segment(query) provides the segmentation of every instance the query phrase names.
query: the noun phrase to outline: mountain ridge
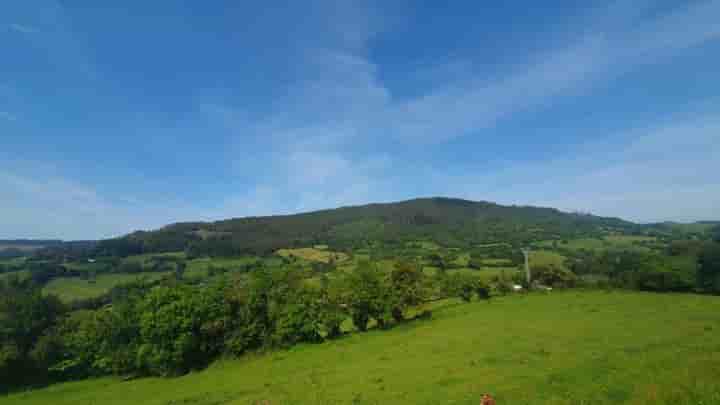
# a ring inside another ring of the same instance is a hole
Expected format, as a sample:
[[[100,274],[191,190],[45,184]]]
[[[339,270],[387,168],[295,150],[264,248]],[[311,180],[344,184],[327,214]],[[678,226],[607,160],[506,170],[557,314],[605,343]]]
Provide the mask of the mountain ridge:
[[[446,197],[426,197],[400,201],[347,206],[287,215],[240,217],[214,221],[177,222],[155,230],[133,232],[122,237],[100,242],[99,248],[109,254],[136,254],[140,252],[165,252],[183,250],[199,255],[225,255],[269,253],[281,248],[328,244],[337,249],[359,248],[373,243],[392,244],[421,239],[431,239],[445,246],[466,246],[475,244],[499,242],[521,244],[536,240],[557,239],[614,231],[627,233],[639,229],[639,225],[619,218],[597,216],[590,214],[564,212],[556,208],[512,205],[508,206],[486,201],[475,201]]]

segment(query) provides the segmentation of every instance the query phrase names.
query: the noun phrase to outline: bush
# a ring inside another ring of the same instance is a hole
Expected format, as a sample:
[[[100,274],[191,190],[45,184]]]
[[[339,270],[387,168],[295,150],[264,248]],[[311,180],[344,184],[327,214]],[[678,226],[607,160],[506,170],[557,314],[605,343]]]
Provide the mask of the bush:
[[[446,296],[451,297],[458,297],[466,302],[470,302],[474,295],[481,299],[490,299],[490,286],[478,278],[472,275],[465,273],[456,273],[447,277],[445,281],[444,291]]]
[[[273,332],[270,338],[271,345],[276,346],[290,346],[302,342],[318,342],[323,340],[321,333],[322,328],[321,297],[320,291],[309,287],[303,287],[294,292],[287,303],[283,305],[274,306],[271,314],[273,325]]]
[[[138,349],[138,365],[153,374],[166,375],[180,374],[204,365],[221,351],[224,334],[224,324],[229,311],[220,289],[215,286],[206,288],[201,290],[182,285],[171,287],[159,287],[152,290],[140,305],[140,335],[142,343]]]
[[[553,265],[547,266],[537,266],[532,268],[531,272],[533,281],[549,286],[557,288],[565,288],[574,286],[576,281],[576,277],[574,273],[564,268]]]

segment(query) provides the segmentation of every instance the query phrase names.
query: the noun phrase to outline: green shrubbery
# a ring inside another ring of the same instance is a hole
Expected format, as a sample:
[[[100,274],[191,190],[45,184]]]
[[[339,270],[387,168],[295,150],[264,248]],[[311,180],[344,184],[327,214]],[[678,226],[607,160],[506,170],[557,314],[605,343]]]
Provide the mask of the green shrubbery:
[[[152,260],[175,269],[175,276],[149,282],[138,282],[115,288],[103,297],[68,310],[55,297],[42,295],[40,287],[46,279],[69,272],[66,267],[39,261],[28,264],[32,277],[24,282],[11,278],[0,284],[0,391],[22,385],[110,374],[133,375],[176,375],[204,367],[214,359],[224,355],[239,356],[251,351],[325,341],[342,335],[342,325],[351,320],[356,330],[363,331],[374,325],[383,330],[411,317],[415,309],[430,300],[456,296],[465,301],[490,298],[491,292],[502,294],[512,291],[513,285],[524,283],[522,272],[499,276],[487,283],[469,271],[441,271],[425,276],[420,264],[410,257],[395,261],[394,269],[362,259],[352,271],[339,268],[329,271],[306,268],[292,261],[235,272],[209,266],[207,271],[214,276],[201,280],[183,280],[184,262],[174,259]],[[559,265],[532,266],[533,279],[540,284],[556,287],[588,286],[634,288],[653,291],[700,291],[720,293],[720,242],[690,241],[670,245],[667,252],[610,251],[581,253],[566,263],[571,270]],[[442,264],[441,269],[449,266],[448,254],[424,256],[432,264]],[[470,260],[483,260],[481,254],[475,254]]]
[[[322,277],[319,283],[309,283],[302,273],[288,269],[262,269],[231,280],[225,277],[200,285],[192,285],[170,278],[151,288],[128,288],[118,292],[111,304],[96,310],[85,310],[68,313],[54,297],[42,295],[34,283],[0,283],[3,300],[0,309],[0,373],[6,388],[15,385],[110,374],[135,375],[177,375],[205,366],[220,355],[241,355],[249,351],[308,342],[312,343],[334,338],[342,334],[341,323],[350,318],[359,331],[367,330],[372,320],[381,329],[407,319],[411,309],[426,301],[430,293],[427,279],[414,262],[401,262],[390,272],[382,272],[369,262],[362,262],[353,273],[336,272]],[[444,293],[468,300],[473,296],[489,298],[489,287],[474,278],[457,275],[447,278]]]

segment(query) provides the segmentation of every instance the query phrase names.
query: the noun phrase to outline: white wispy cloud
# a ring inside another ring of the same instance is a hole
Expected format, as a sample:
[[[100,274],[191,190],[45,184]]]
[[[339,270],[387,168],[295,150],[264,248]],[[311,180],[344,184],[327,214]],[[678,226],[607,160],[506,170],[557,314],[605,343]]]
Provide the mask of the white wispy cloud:
[[[24,34],[33,34],[39,32],[39,30],[33,26],[15,23],[14,23],[7,25],[9,30]]]
[[[389,109],[387,118],[395,135],[412,140],[442,141],[493,126],[497,121],[534,106],[547,104],[557,97],[582,92],[600,83],[649,63],[671,56],[674,52],[720,38],[720,1],[706,1],[649,21],[636,21],[632,18],[625,19],[623,25],[613,24],[613,31],[603,26],[596,26],[588,32],[580,35],[581,39],[563,48],[549,51],[524,67],[503,78],[489,82],[471,75],[463,82],[452,86],[435,90],[420,97],[401,103],[396,103]]]
[[[6,236],[85,238],[112,236],[141,228],[153,228],[177,220],[202,220],[251,215],[267,215],[416,196],[420,192],[510,203],[536,204],[624,217],[640,221],[720,218],[720,185],[714,178],[720,149],[718,121],[709,114],[614,134],[612,142],[567,147],[572,156],[530,163],[509,162],[507,167],[489,167],[480,174],[465,162],[445,162],[443,168],[430,162],[408,169],[410,163],[377,145],[394,143],[405,148],[476,135],[532,108],[542,108],[565,96],[583,94],[626,73],[720,38],[720,1],[693,2],[661,15],[645,12],[652,2],[621,1],[585,28],[568,34],[566,42],[530,57],[526,63],[509,68],[506,74],[489,79],[480,75],[473,65],[474,54],[461,61],[444,61],[407,74],[427,86],[408,98],[397,96],[381,78],[381,68],[368,51],[376,35],[392,34],[373,11],[356,2],[330,2],[313,35],[308,35],[292,64],[300,76],[273,105],[272,112],[260,117],[221,101],[202,99],[199,116],[237,138],[237,172],[252,173],[254,183],[212,203],[186,205],[157,197],[107,196],[89,185],[52,175],[0,171],[0,211]],[[47,35],[46,49],[61,63],[90,65],[58,2],[42,2],[50,11],[44,24],[58,36]],[[0,118],[15,118],[8,112],[0,112]]]
[[[396,98],[379,78],[379,67],[369,58],[364,46],[307,49],[298,63],[305,66],[306,80],[289,89],[286,99],[280,101],[277,114],[270,120],[246,125],[284,146],[271,158],[278,177],[295,181],[282,186],[302,207],[317,208],[328,206],[333,196],[352,195],[348,200],[359,202],[401,195],[386,187],[388,174],[365,170],[356,150],[364,145],[396,139],[407,144],[441,142],[463,136],[479,136],[478,131],[494,126],[528,109],[545,106],[564,96],[584,93],[625,73],[659,61],[687,48],[718,39],[720,2],[708,1],[689,4],[659,16],[647,17],[650,4],[619,1],[590,22],[589,28],[569,36],[566,44],[535,56],[523,66],[517,66],[505,76],[489,80],[475,74],[471,62],[452,61],[425,68],[418,75],[447,71],[458,73],[443,85],[434,80],[427,93],[408,99]],[[663,161],[642,160],[646,167],[626,159],[615,166],[596,167],[577,160],[546,162],[524,174],[523,165],[493,169],[480,179],[459,174],[456,181],[431,169],[416,171],[418,176],[435,185],[454,185],[444,194],[455,195],[460,191],[474,187],[485,192],[466,194],[479,199],[497,199],[510,203],[516,202],[555,203],[563,207],[624,213],[598,205],[549,199],[526,193],[523,183],[548,184],[556,170],[571,174],[558,182],[570,193],[596,181],[611,185],[610,178],[630,173],[643,184],[648,195],[667,184],[668,179],[650,174],[662,172]],[[611,158],[596,156],[599,161],[614,161],[625,155],[622,148],[637,148],[620,141],[606,152]],[[675,162],[676,174],[688,172],[681,166],[695,167],[692,158]],[[657,148],[666,150],[669,141],[659,142],[660,133],[653,129],[651,135]],[[660,212],[648,212],[646,216],[628,215],[643,220],[661,216]],[[376,31],[369,30],[359,37],[369,41]],[[638,150],[650,154],[651,147],[646,143]],[[506,189],[502,193],[486,186],[493,184]],[[607,190],[618,194],[619,187]],[[637,190],[627,186],[622,192]],[[643,136],[635,132],[630,138]],[[686,141],[700,138],[682,137]]]
[[[617,216],[640,222],[649,222],[665,220],[690,221],[720,217],[720,185],[713,176],[720,151],[720,122],[715,115],[690,117],[682,121],[669,121],[661,125],[634,129],[621,134],[612,134],[613,143],[599,142],[579,146],[568,153],[569,157],[561,157],[551,161],[516,164],[506,170],[477,175],[470,172],[463,175],[451,175],[435,170],[438,181],[447,185],[446,189],[471,199],[493,200],[505,203],[521,203],[555,207],[571,211],[593,212],[600,215]]]
[[[618,7],[629,2],[619,2],[610,10],[626,10],[623,18],[615,18],[611,24],[600,18],[589,29],[567,36],[574,39],[561,46],[532,57],[524,66],[517,66],[500,78],[486,79],[473,70],[472,63],[453,61],[423,68],[423,71],[452,71],[463,74],[446,80],[446,85],[435,84],[419,96],[408,99],[397,98],[379,78],[378,68],[361,46],[306,49],[299,63],[307,79],[288,89],[288,94],[270,123],[252,124],[267,132],[288,133],[312,125],[327,125],[338,122],[364,137],[392,136],[406,142],[440,142],[466,135],[494,126],[500,121],[530,108],[549,105],[559,97],[581,93],[623,74],[672,55],[676,52],[720,38],[720,25],[716,23],[720,13],[720,1],[705,1],[648,20],[639,18],[638,6]],[[375,31],[368,31],[352,35],[369,41]]]
[[[47,167],[40,170],[34,170],[30,173],[19,173],[15,170],[0,167],[0,216],[2,223],[0,238],[49,238],[72,239],[107,238],[125,234],[133,230],[157,228],[172,222],[203,219],[210,219],[211,215],[200,207],[189,207],[173,201],[158,199],[148,200],[126,195],[112,196],[102,195],[93,187],[53,173]],[[42,163],[34,166],[41,167]]]

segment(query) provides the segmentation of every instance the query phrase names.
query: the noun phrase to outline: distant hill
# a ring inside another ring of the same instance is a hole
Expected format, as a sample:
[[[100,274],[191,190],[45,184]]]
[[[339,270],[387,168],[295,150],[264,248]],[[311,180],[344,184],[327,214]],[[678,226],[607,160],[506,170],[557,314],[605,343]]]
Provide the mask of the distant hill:
[[[60,240],[44,240],[22,239],[15,239],[11,240],[0,240],[0,257],[6,258],[9,257],[18,257],[30,254],[40,249],[51,246],[57,246],[63,242]]]
[[[3,247],[35,248],[59,244],[63,242],[62,240],[57,240],[51,239],[47,240],[37,239],[0,239],[0,246]]]
[[[660,234],[672,235],[676,235],[680,234],[689,237],[702,237],[720,226],[720,221],[714,221],[706,220],[687,223],[673,222],[669,221],[657,223],[646,224],[645,226],[651,233],[656,232]]]
[[[194,254],[215,256],[248,253],[267,253],[282,248],[328,244],[337,249],[364,247],[371,243],[389,245],[413,240],[430,239],[446,246],[471,246],[475,244],[499,242],[522,244],[537,240],[562,239],[615,232],[628,233],[639,230],[639,225],[620,219],[565,212],[556,209],[527,206],[505,206],[494,203],[435,197],[416,199],[398,202],[345,207],[292,215],[238,218],[212,222],[193,222],[172,224],[154,231],[139,231],[124,237],[100,242],[98,248],[102,253],[124,255],[141,253],[186,250]]]

